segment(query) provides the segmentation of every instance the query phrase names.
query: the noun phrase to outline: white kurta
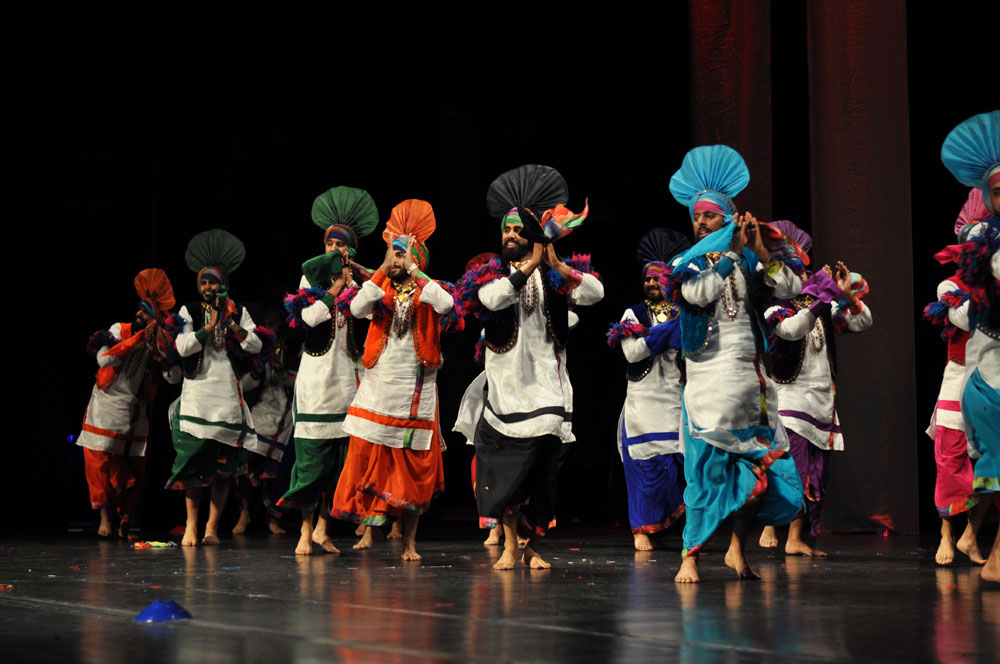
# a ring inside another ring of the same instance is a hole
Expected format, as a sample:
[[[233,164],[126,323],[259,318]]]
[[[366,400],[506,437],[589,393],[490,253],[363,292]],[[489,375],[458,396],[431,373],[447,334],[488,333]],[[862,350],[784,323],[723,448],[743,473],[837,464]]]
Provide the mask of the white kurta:
[[[434,424],[437,407],[436,369],[425,368],[416,357],[412,328],[408,328],[403,336],[398,338],[390,330],[385,348],[374,367],[364,373],[352,406],[382,418],[392,418],[398,420],[419,420]],[[418,450],[430,450],[434,428],[409,428],[398,426],[387,420],[376,421],[352,410],[344,421],[344,434],[358,437],[374,444]],[[440,316],[448,313],[454,305],[453,297],[434,281],[428,281],[420,293],[420,306],[431,306]],[[386,293],[372,281],[366,281],[352,303],[351,312],[357,319],[371,315],[375,305]]]
[[[142,392],[147,371],[148,352],[140,343],[127,358],[107,355],[110,346],[102,347],[97,354],[98,367],[126,364],[113,383],[103,390],[94,385],[85,415],[84,426],[75,444],[93,450],[135,456],[145,456],[149,432],[148,405]],[[180,381],[179,367],[164,373],[164,378],[173,384]],[[117,343],[121,341],[121,323],[114,323],[109,330]]]
[[[660,455],[683,452],[683,445],[678,434],[682,425],[681,414],[681,401],[683,390],[680,380],[680,372],[676,364],[677,349],[668,349],[653,359],[649,373],[638,381],[628,381],[626,398],[618,429],[618,444],[620,456],[626,450],[632,460],[644,460]],[[626,337],[621,340],[621,348],[628,363],[638,362],[650,357],[651,353],[643,337]],[[639,323],[632,310],[628,308],[621,318],[621,322]],[[627,440],[622,440],[622,426]]]
[[[263,385],[251,380],[249,374],[244,376],[243,385],[244,394],[260,384],[260,395],[256,404],[250,409],[257,437],[250,437],[245,440],[245,447],[251,452],[280,461],[283,456],[282,448],[274,446],[274,442],[284,445],[290,440],[293,427],[292,409],[289,404],[290,398],[286,390],[286,382],[274,380],[274,370],[269,364],[265,370],[265,377]]]
[[[347,410],[355,397],[363,370],[360,361],[352,358],[348,350],[348,328],[344,317],[335,306],[331,309],[320,299],[302,311],[302,319],[309,327],[315,327],[333,319],[334,337],[331,347],[325,354],[318,356],[311,355],[307,350],[303,352],[295,386],[295,436],[308,439],[333,439],[345,436],[343,428]],[[304,275],[300,282],[300,288],[312,287]]]
[[[761,417],[765,418],[764,423],[774,430],[774,448],[787,451],[789,443],[779,417],[775,387],[757,356],[749,312],[750,307],[746,278],[738,264],[732,272],[739,308],[731,321],[721,298],[729,280],[719,275],[714,266],[705,270],[682,285],[682,295],[687,302],[700,307],[712,305],[715,328],[704,351],[686,359],[687,382],[684,394],[684,403],[692,435],[729,452],[742,453],[760,450],[760,444],[746,431],[762,424]],[[787,266],[783,265],[773,277],[764,275],[764,281],[778,299],[790,299],[798,294],[802,282]]]
[[[536,268],[527,281],[523,289],[534,289],[536,305],[530,314],[525,313],[519,295],[507,277],[489,283],[480,288],[478,295],[483,306],[494,312],[513,306],[517,307],[518,333],[516,342],[506,353],[498,354],[487,348],[485,352],[485,367],[488,384],[487,402],[483,415],[489,425],[503,435],[515,438],[528,438],[553,434],[566,443],[576,440],[572,430],[573,391],[568,376],[565,349],[557,350],[548,335],[544,310],[541,272]],[[574,304],[586,306],[600,301],[604,294],[603,284],[591,274],[582,274],[582,282],[568,296]]]
[[[241,386],[234,373],[225,349],[218,350],[211,344],[211,335],[207,339],[199,373],[193,378],[184,377],[180,401],[180,429],[197,438],[214,440],[233,446],[242,446],[247,433],[253,435],[254,429],[252,417],[243,397]],[[202,344],[197,340],[191,317],[185,305],[178,311],[185,324],[175,343],[180,357],[189,357],[202,351]],[[247,311],[243,308],[239,326],[248,333],[241,346],[248,353],[258,353],[262,347],[262,342],[253,331],[256,325]]]
[[[844,446],[837,413],[834,387],[830,365],[828,342],[821,318],[808,309],[803,309],[774,326],[778,337],[791,341],[803,340],[805,347],[798,375],[793,383],[776,383],[780,416],[782,424],[821,449],[830,450],[843,450]],[[842,312],[849,330],[858,334],[872,327],[872,318],[870,310],[862,301],[862,311],[855,315],[845,308]],[[764,313],[766,318],[779,307],[771,307]],[[837,314],[840,306],[834,305],[830,315]],[[832,424],[832,430],[825,430],[820,426]]]
[[[979,329],[974,329],[966,346],[966,369],[962,386],[962,393],[965,388],[965,383],[977,369],[985,382],[993,389],[1000,390],[1000,340]],[[1000,280],[1000,252],[995,252],[991,258],[991,271],[994,279]],[[966,430],[970,446],[970,453],[977,455],[982,452],[973,448],[973,436],[969,435],[972,431]]]

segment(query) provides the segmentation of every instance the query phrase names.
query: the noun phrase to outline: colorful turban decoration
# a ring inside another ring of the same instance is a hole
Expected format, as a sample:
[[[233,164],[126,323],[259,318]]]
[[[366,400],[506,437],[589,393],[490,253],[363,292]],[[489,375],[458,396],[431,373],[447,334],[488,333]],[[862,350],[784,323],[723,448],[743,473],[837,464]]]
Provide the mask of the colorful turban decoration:
[[[652,229],[644,235],[637,246],[636,255],[637,260],[643,264],[642,274],[643,280],[651,272],[658,276],[669,273],[671,260],[678,254],[691,246],[690,241],[686,235],[671,229],[659,227]]]
[[[158,320],[163,320],[164,315],[172,309],[176,303],[171,283],[163,270],[156,268],[149,268],[141,271],[135,276],[134,283],[136,292],[140,299],[140,306]]]
[[[941,148],[941,159],[945,166],[959,182],[967,186],[981,189],[984,204],[995,216],[1000,211],[993,209],[989,190],[990,186],[1000,181],[1000,109],[974,116],[961,123],[948,134]]]
[[[769,222],[768,226],[778,229],[784,235],[785,239],[790,240],[802,250],[806,254],[810,253],[812,248],[812,243],[811,236],[792,222],[788,220],[779,220],[777,221]]]
[[[642,271],[643,280],[648,277],[653,277],[659,280],[669,274],[670,269],[667,263],[660,261],[650,261],[645,264]]]
[[[394,207],[382,235],[384,240],[388,246],[392,246],[394,250],[405,251],[408,244],[409,235],[414,235],[417,241],[413,248],[413,255],[418,267],[423,272],[429,263],[429,253],[425,243],[428,238],[433,234],[436,228],[436,221],[432,207],[428,202],[417,199],[407,199]]]
[[[229,275],[239,267],[245,258],[245,246],[240,240],[230,233],[221,229],[213,229],[196,234],[189,242],[185,254],[185,261],[189,268],[198,274],[198,280],[207,277],[218,280],[222,284],[227,284]]]
[[[339,186],[330,189],[319,195],[314,201],[311,214],[314,223],[324,230],[324,243],[331,238],[342,240],[349,248],[349,256],[353,257],[357,250],[359,238],[370,234],[378,225],[378,212],[372,197],[365,191],[354,187]]]
[[[694,148],[685,155],[680,168],[671,178],[669,187],[672,194],[679,203],[688,207],[692,222],[696,211],[709,210],[723,215],[727,225],[738,211],[732,199],[749,185],[749,172],[744,160],[734,149],[724,145],[711,145]]]
[[[963,227],[970,224],[974,224],[989,218],[991,214],[989,210],[984,203],[982,190],[977,188],[971,188],[966,202],[963,206],[956,220],[954,230],[957,237]]]

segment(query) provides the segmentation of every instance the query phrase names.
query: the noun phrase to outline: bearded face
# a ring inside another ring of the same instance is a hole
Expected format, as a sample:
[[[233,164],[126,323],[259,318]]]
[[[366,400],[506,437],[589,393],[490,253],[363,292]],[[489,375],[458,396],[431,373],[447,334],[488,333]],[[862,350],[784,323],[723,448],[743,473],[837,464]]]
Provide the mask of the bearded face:
[[[646,294],[646,298],[652,302],[658,302],[662,300],[663,296],[659,281],[655,276],[650,275],[644,278],[644,290]]]
[[[507,224],[504,228],[502,236],[502,249],[501,254],[504,259],[511,262],[518,261],[528,254],[531,247],[531,243],[527,238],[522,236],[523,226],[515,224]]]

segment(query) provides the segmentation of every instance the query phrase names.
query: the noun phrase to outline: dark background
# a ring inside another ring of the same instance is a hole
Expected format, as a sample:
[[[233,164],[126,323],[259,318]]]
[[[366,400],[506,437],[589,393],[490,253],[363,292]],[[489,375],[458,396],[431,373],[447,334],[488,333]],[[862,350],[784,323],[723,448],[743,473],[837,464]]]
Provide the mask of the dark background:
[[[526,162],[557,167],[570,184],[569,207],[578,211],[588,197],[592,213],[580,231],[559,244],[560,253],[590,252],[607,289],[603,303],[580,311],[582,321],[569,348],[569,367],[575,390],[575,449],[562,474],[559,521],[627,525],[622,471],[615,447],[615,426],[624,396],[624,359],[604,345],[604,332],[641,294],[634,248],[647,229],[660,225],[690,232],[686,210],[671,198],[666,183],[694,141],[689,8],[685,3],[665,3],[657,27],[637,26],[636,39],[621,50],[595,48],[579,66],[525,89],[496,83],[481,100],[434,104],[433,94],[394,86],[366,95],[314,81],[265,105],[242,97],[224,112],[186,90],[130,96],[99,72],[69,63],[67,96],[46,97],[45,113],[27,120],[21,173],[29,200],[11,256],[19,304],[40,314],[20,317],[24,338],[9,345],[15,390],[5,492],[12,507],[2,529],[58,532],[97,519],[88,504],[81,454],[70,438],[77,436],[96,370],[84,346],[90,332],[128,318],[137,306],[131,277],[143,267],[162,267],[171,278],[179,304],[195,297],[194,277],[182,260],[189,237],[206,228],[224,227],[245,241],[248,257],[231,278],[232,297],[255,310],[274,305],[299,282],[300,262],[320,252],[322,232],[308,218],[313,197],[341,183],[364,188],[375,198],[383,222],[394,204],[406,198],[426,198],[437,212],[438,232],[430,239],[430,276],[456,281],[468,257],[499,248],[499,226],[485,215],[484,192],[496,174]],[[933,442],[922,433],[932,409],[945,359],[945,344],[917,316],[947,272],[930,257],[954,238],[951,228],[967,192],[941,166],[938,150],[947,132],[964,118],[996,107],[985,69],[971,69],[965,44],[968,17],[939,6],[911,3],[905,15],[910,160],[895,165],[910,172],[912,233],[895,240],[912,246],[912,266],[864,265],[838,255],[859,272],[892,275],[871,284],[884,298],[912,291],[912,336],[915,385],[903,374],[893,386],[917,412],[916,435],[881,441],[862,425],[844,429],[848,454],[884,447],[879,463],[915,464],[917,471],[889,489],[903,498],[896,521],[904,531],[935,529]],[[836,230],[839,219],[812,219],[806,3],[774,3],[770,10],[771,196],[762,198],[749,153],[752,183],[740,207],[765,198],[773,219],[790,218],[809,231],[815,222]],[[180,389],[162,386],[155,407],[142,523],[148,529],[165,530],[183,522],[182,500],[161,489],[173,456],[164,412]],[[469,476],[472,450],[450,431],[445,459],[448,488],[428,517],[476,521]],[[479,370],[471,361],[475,324],[467,332],[444,339],[447,361],[439,376],[442,423],[449,430],[463,391]],[[385,249],[377,233],[362,241],[358,259],[376,267]],[[831,515],[848,514],[837,505],[863,501],[864,486],[829,497]],[[900,416],[872,402],[860,421],[891,423]],[[843,516],[827,528],[874,529],[880,524]],[[843,339],[837,350],[850,355],[855,339]],[[868,335],[879,335],[880,311],[873,306],[875,325]],[[864,233],[864,225],[845,224],[850,233]]]

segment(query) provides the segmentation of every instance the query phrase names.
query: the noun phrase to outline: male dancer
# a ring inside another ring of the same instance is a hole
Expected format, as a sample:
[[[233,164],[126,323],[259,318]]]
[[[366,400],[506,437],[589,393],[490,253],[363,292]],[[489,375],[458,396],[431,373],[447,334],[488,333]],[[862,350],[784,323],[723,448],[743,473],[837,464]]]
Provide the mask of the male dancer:
[[[564,179],[552,168],[537,165],[520,167],[502,175],[491,185],[487,198],[490,213],[501,222],[503,260],[494,259],[463,277],[460,292],[463,302],[482,303],[477,313],[485,328],[487,391],[484,410],[475,433],[477,467],[476,490],[480,517],[493,525],[502,518],[505,539],[503,553],[493,569],[513,569],[518,549],[517,530],[519,517],[529,539],[521,558],[530,568],[550,568],[535,550],[535,536],[544,535],[554,516],[556,484],[568,444],[576,439],[572,430],[572,389],[567,371],[565,346],[569,327],[568,304],[591,305],[603,298],[603,285],[589,270],[589,257],[577,257],[577,261],[562,261],[551,242],[577,226],[587,214],[575,215],[562,206],[569,196]]]
[[[966,371],[961,404],[970,449],[980,456],[974,468],[973,488],[982,499],[995,498],[1000,489],[1000,110],[971,117],[950,132],[942,146],[941,157],[946,168],[964,185],[981,189],[991,217],[969,232],[959,258],[959,274],[969,290],[970,337],[966,347]],[[1000,584],[1000,531],[998,531],[981,574],[982,579]]]
[[[690,242],[677,231],[657,228],[649,232],[640,243],[637,255],[644,264],[642,274],[645,300],[627,309],[618,323],[612,326],[607,335],[609,345],[620,344],[627,361],[627,395],[618,426],[618,446],[625,472],[630,520],[636,551],[653,550],[649,534],[661,532],[683,514],[683,451],[680,440],[682,384],[679,307],[663,298],[660,279],[670,272],[668,261],[681,251],[690,247]]]
[[[679,583],[699,582],[697,552],[724,520],[732,516],[732,534],[724,562],[743,579],[759,579],[744,556],[745,541],[756,520],[766,525],[782,525],[791,521],[802,506],[802,486],[788,453],[788,441],[777,415],[777,401],[774,386],[764,371],[757,312],[752,307],[750,292],[770,291],[779,299],[797,296],[801,282],[789,265],[802,269],[792,256],[777,253],[788,246],[776,242],[769,249],[761,235],[768,231],[748,213],[734,220],[737,211],[731,199],[749,183],[749,174],[741,155],[724,145],[698,147],[689,152],[669,185],[675,199],[689,208],[698,244],[684,253],[669,277],[670,294],[681,306],[682,346],[685,357],[686,383],[683,400],[686,490],[683,563],[674,580]]]
[[[768,332],[771,375],[776,384],[780,417],[789,437],[791,454],[803,485],[806,508],[790,523],[785,553],[823,557],[825,553],[809,545],[802,535],[807,522],[809,535],[815,538],[820,532],[820,514],[826,494],[829,453],[834,450],[843,450],[844,444],[836,408],[836,359],[834,333],[861,333],[872,326],[871,312],[859,298],[867,288],[859,274],[855,279],[842,262],[837,262],[835,273],[829,266],[809,276],[797,297],[779,302],[765,311]],[[811,237],[791,222],[782,220],[771,223],[807,253],[812,249]],[[762,547],[773,548],[778,544],[775,528],[769,525],[764,527],[759,542]]]
[[[444,446],[439,423],[436,375],[441,363],[440,334],[443,317],[453,309],[454,297],[425,274],[429,256],[425,243],[437,225],[430,204],[412,198],[395,206],[383,236],[388,245],[383,263],[352,299],[349,310],[356,318],[372,317],[366,340],[363,362],[366,370],[344,423],[344,431],[351,436],[347,458],[334,495],[332,516],[371,526],[383,525],[390,516],[403,519],[403,561],[421,560],[414,545],[419,518],[428,508],[432,497],[444,490],[444,473],[441,453]]]
[[[100,368],[84,418],[82,430],[77,442],[83,449],[86,475],[92,508],[100,510],[99,536],[108,537],[112,531],[111,509],[119,520],[118,537],[126,537],[134,521],[136,504],[141,493],[145,471],[145,456],[149,430],[148,410],[155,394],[155,374],[162,369],[164,378],[171,383],[179,383],[181,376],[171,336],[165,329],[170,310],[175,303],[171,284],[162,269],[144,269],[133,279],[140,303],[132,321],[115,323],[109,329],[94,333],[88,345]]]
[[[319,511],[319,519],[314,530],[313,519],[319,505],[330,501],[347,454],[349,440],[343,429],[344,420],[361,378],[360,358],[366,322],[345,314],[337,308],[338,295],[367,278],[367,272],[349,260],[356,253],[359,238],[369,234],[377,225],[378,213],[371,196],[363,190],[340,186],[324,192],[314,202],[312,214],[315,223],[324,228],[324,254],[303,264],[304,273],[297,293],[286,298],[291,326],[304,326],[307,331],[295,389],[295,460],[289,489],[278,502],[278,507],[293,507],[302,510],[302,524],[296,554],[309,555],[315,542],[327,553],[340,553],[328,535],[328,514],[325,508]],[[363,548],[364,541],[354,548]]]
[[[218,522],[227,497],[232,477],[246,474],[247,455],[243,446],[247,436],[255,436],[251,414],[243,398],[240,378],[246,371],[245,356],[262,351],[262,341],[254,331],[255,325],[247,310],[236,306],[228,295],[228,276],[242,263],[245,253],[243,243],[226,231],[214,229],[197,234],[189,243],[185,257],[188,267],[196,272],[200,300],[183,305],[178,313],[184,324],[176,340],[176,349],[181,357],[184,374],[181,396],[172,423],[173,442],[176,455],[167,489],[184,490],[187,516],[182,546],[195,546],[197,542],[199,504],[204,487],[211,486],[210,509],[202,544],[218,545]]]

